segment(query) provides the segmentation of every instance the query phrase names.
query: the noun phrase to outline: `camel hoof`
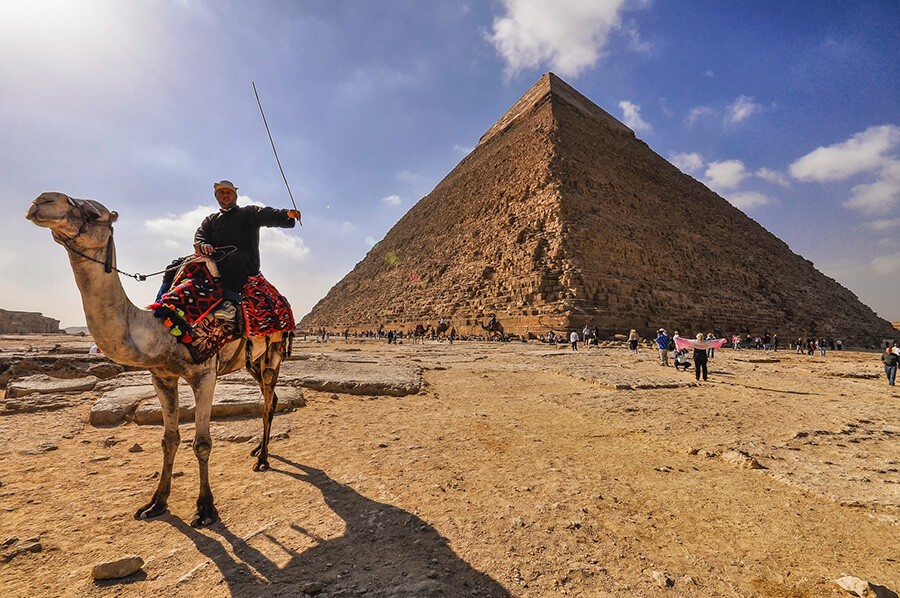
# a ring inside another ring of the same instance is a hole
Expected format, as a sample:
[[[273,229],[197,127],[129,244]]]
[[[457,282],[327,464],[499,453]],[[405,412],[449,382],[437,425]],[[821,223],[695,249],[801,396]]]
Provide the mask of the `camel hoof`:
[[[156,502],[152,502],[137,510],[134,517],[139,520],[146,520],[163,514],[167,512],[167,504],[163,502],[162,503]]]
[[[199,509],[190,523],[191,527],[195,528],[204,527],[210,525],[218,520],[218,514],[216,508],[209,506],[211,507]]]
[[[259,461],[254,465],[252,469],[256,472],[265,471],[270,468],[269,464],[267,460],[262,460],[264,461]]]

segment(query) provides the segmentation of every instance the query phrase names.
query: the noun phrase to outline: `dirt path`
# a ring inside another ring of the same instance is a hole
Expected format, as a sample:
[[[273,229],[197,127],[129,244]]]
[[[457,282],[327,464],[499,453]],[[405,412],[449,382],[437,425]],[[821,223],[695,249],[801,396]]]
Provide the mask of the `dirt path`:
[[[0,539],[40,537],[41,551],[23,553],[0,565],[0,596],[299,596],[303,590],[321,596],[845,596],[830,580],[848,574],[900,590],[900,405],[900,395],[875,376],[881,368],[876,354],[845,352],[814,358],[779,351],[777,362],[759,362],[762,353],[720,351],[711,364],[711,383],[694,386],[692,375],[657,366],[649,349],[636,358],[621,349],[593,349],[575,354],[542,346],[474,343],[389,346],[354,342],[299,345],[301,353],[352,348],[391,363],[415,363],[426,369],[424,391],[408,397],[369,397],[304,391],[308,406],[276,417],[273,470],[259,475],[251,472],[250,444],[220,440],[258,429],[257,420],[219,422],[210,466],[212,488],[223,521],[200,531],[188,527],[197,490],[197,468],[189,443],[193,427],[183,425],[169,514],[148,522],[135,521],[131,514],[151,495],[161,460],[161,427],[129,425],[97,429],[86,423],[95,394],[86,392],[77,408],[0,417]],[[146,560],[142,572],[119,582],[93,583],[89,573],[93,564],[132,553]],[[764,467],[753,470],[723,457],[735,448]]]

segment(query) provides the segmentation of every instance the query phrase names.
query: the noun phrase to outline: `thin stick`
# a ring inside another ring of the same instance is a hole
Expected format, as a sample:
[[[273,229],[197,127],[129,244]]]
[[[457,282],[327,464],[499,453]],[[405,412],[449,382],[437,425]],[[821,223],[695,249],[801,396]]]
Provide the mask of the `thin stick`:
[[[258,92],[254,81],[252,85],[265,128],[267,132],[274,155],[290,197],[294,210],[299,212],[293,197],[289,184],[287,180],[279,158],[275,146],[263,109]],[[298,220],[302,227],[302,221]]]

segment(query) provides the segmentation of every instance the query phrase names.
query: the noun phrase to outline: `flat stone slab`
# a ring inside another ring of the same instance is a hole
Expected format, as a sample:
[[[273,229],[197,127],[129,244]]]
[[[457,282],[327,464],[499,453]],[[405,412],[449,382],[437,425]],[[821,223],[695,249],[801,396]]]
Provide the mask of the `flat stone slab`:
[[[260,416],[262,412],[262,398],[258,388],[234,384],[221,384],[216,387],[211,413],[212,418],[222,418],[253,415]],[[144,400],[137,406],[131,419],[138,424],[162,424],[162,410],[154,392],[152,400]],[[275,412],[289,411],[295,407],[304,405],[305,401],[298,388],[287,386],[280,386],[275,389],[279,400]],[[185,386],[179,388],[179,422],[193,421],[195,410],[195,402],[191,389]]]
[[[360,395],[372,395],[403,396],[419,393],[422,385],[422,368],[405,364],[398,364],[387,361],[370,361],[369,359],[349,360],[353,358],[335,359],[323,356],[315,358],[282,363],[279,381],[290,382],[313,390]]]
[[[11,382],[7,385],[6,398],[16,398],[34,394],[45,394],[83,392],[93,390],[99,380],[96,376],[89,376],[78,378],[53,378],[44,374],[37,374]]]
[[[157,402],[155,389],[150,385],[145,385],[123,386],[106,391],[92,407],[90,415],[90,424],[98,426],[116,425],[132,419],[139,404],[144,401],[150,399]]]

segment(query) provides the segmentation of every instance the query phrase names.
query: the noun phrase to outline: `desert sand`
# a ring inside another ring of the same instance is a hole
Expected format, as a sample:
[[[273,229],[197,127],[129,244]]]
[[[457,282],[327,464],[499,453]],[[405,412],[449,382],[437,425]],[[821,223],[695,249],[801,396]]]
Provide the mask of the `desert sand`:
[[[897,592],[900,586],[900,392],[886,384],[878,353],[845,351],[810,357],[789,352],[717,350],[707,383],[658,363],[657,352],[644,346],[636,357],[619,345],[573,351],[539,343],[433,342],[420,345],[337,339],[324,343],[298,341],[282,376],[292,384],[311,363],[400,365],[422,373],[422,390],[402,397],[299,389],[307,404],[275,417],[270,471],[254,474],[249,453],[261,425],[256,418],[215,420],[210,477],[221,521],[205,529],[190,528],[199,477],[190,444],[193,426],[184,423],[168,514],[148,521],[135,520],[132,513],[151,496],[161,463],[161,426],[130,423],[109,427],[91,426],[88,415],[101,393],[94,390],[67,395],[64,408],[0,415],[0,596],[13,596],[658,596],[850,597],[832,581],[848,574]],[[31,336],[0,338],[0,356],[47,349],[86,353],[91,337]],[[90,576],[93,565],[133,554],[145,561],[139,573],[99,583]],[[219,394],[252,382],[239,376],[216,389]]]

